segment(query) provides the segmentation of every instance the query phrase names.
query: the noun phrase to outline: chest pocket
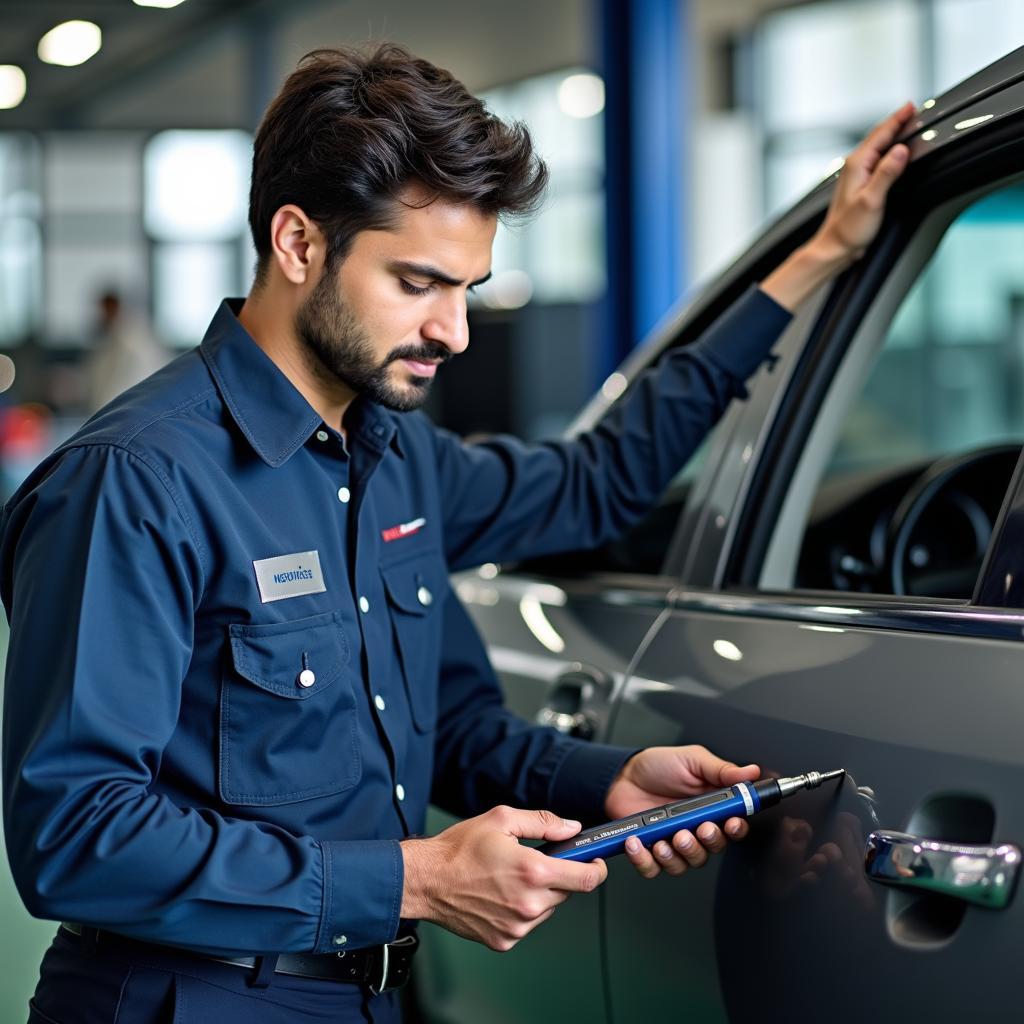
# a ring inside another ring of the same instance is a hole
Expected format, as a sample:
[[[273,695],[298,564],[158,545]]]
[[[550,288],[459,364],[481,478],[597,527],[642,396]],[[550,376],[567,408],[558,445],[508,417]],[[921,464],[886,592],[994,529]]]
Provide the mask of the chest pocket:
[[[441,641],[442,610],[448,587],[446,568],[439,552],[425,552],[393,565],[380,567],[388,598],[390,614],[414,727],[421,733],[431,732],[436,725]]]
[[[219,790],[224,802],[239,805],[264,805],[288,803],[344,791],[359,782],[361,764],[356,732],[356,702],[348,676],[348,648],[338,611],[287,622],[261,625],[229,625],[230,662],[226,667],[221,692]]]

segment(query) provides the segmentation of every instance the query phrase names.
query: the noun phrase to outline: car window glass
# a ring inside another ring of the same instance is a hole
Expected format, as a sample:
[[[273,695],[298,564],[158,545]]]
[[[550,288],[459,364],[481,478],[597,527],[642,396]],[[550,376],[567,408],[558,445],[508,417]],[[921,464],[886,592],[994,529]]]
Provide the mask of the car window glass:
[[[880,295],[841,364],[802,453],[759,579],[762,587],[841,590],[959,599],[970,598],[1024,437],[1024,184],[1016,180],[957,208],[946,207],[927,220]]]

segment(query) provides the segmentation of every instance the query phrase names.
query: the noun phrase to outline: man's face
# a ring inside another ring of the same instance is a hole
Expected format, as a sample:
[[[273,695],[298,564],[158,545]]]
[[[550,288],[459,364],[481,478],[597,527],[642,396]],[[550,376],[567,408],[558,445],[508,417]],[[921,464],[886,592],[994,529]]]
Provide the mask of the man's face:
[[[339,268],[325,270],[296,314],[296,332],[320,372],[334,376],[353,391],[391,409],[405,412],[424,403],[438,366],[467,347],[466,292],[489,276],[492,245],[498,220],[471,207],[439,200],[419,208],[398,207],[398,218],[393,229],[359,232]],[[402,197],[414,204],[423,197],[411,188]]]

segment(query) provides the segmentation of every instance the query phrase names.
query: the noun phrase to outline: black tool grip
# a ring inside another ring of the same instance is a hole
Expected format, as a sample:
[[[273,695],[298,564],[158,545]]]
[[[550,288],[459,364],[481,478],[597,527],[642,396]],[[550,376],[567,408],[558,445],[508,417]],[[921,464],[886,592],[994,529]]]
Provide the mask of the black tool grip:
[[[764,808],[772,806],[778,803],[782,797],[781,790],[776,780],[772,779],[764,779],[753,784],[753,787],[759,798],[761,807]]]

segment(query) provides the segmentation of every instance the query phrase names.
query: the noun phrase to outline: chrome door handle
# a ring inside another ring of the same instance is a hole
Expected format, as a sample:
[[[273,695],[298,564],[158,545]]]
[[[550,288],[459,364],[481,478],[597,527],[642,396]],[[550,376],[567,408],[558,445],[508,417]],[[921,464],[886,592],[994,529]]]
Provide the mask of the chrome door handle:
[[[538,711],[536,718],[537,724],[553,727],[560,732],[580,738],[590,738],[593,732],[593,726],[588,716],[581,712],[572,713],[556,711],[548,707],[544,707]]]
[[[865,853],[865,873],[874,881],[902,888],[935,893],[993,909],[1004,909],[1011,900],[1022,857],[1020,848],[1011,844],[996,846],[955,844],[888,830],[877,830],[868,835]]]
[[[613,684],[611,678],[599,670],[575,663],[571,669],[559,676],[547,694],[547,704],[538,711],[535,720],[538,724],[553,727],[563,733],[587,740],[592,739],[600,725],[600,715],[606,710]]]

